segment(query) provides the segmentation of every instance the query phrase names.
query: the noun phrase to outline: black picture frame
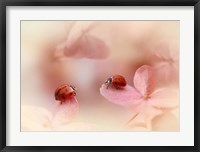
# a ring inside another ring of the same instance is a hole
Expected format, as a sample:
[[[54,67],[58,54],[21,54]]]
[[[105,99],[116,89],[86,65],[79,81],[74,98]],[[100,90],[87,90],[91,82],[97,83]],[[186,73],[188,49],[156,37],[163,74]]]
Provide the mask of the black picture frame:
[[[51,152],[56,151],[126,151],[139,152],[152,151],[170,152],[174,151],[185,152],[196,152],[200,151],[200,143],[199,136],[200,138],[199,129],[200,128],[199,121],[200,117],[199,90],[199,71],[200,58],[199,54],[200,48],[200,2],[199,0],[108,0],[48,0],[0,0],[0,36],[1,34],[0,41],[0,62],[0,96],[0,148],[2,152],[13,151],[36,151],[38,152],[43,151],[47,151]],[[6,143],[6,81],[6,6],[194,6],[194,68],[194,101],[194,146],[116,146],[77,146],[76,147],[70,146],[7,146]]]

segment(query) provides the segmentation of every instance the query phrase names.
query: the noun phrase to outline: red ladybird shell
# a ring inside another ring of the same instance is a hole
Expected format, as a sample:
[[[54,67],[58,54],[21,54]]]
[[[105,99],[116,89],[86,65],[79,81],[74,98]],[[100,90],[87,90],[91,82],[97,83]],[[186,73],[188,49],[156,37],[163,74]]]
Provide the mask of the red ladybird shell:
[[[125,87],[126,85],[126,81],[124,77],[120,75],[114,75],[112,78],[112,85],[117,88],[121,87]]]
[[[65,101],[70,99],[74,96],[76,95],[75,91],[72,87],[65,84],[66,85],[62,85],[57,88],[55,92],[55,99],[61,101],[61,102],[65,102]]]

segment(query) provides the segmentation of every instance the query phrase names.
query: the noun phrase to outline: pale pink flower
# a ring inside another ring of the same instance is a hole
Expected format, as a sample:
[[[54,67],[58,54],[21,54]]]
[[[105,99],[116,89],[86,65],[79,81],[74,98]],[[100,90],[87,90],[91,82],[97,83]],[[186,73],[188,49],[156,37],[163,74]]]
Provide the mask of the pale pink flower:
[[[62,105],[60,101],[56,101],[55,106],[54,112],[53,113],[51,121],[53,126],[57,126],[65,124],[72,122],[74,118],[78,115],[79,109],[79,105],[75,97],[71,98],[71,100],[63,102]]]
[[[156,58],[153,58],[153,65],[156,71],[157,77],[158,82],[161,81],[166,84],[174,84],[178,85],[178,78],[179,72],[178,74],[179,68],[179,49],[176,43],[170,42],[172,43],[168,43],[164,42],[165,43],[160,42],[162,43],[156,48],[152,51],[152,55]]]
[[[97,25],[95,23],[91,24],[91,23],[85,27],[82,25],[81,27],[78,23],[74,26],[73,26],[68,35],[66,41],[61,44],[61,45],[57,47],[57,52],[55,52],[59,55],[64,55],[65,57],[78,58],[82,58],[99,59],[103,59],[109,56],[109,50],[108,46],[104,40],[92,34],[91,30]]]
[[[81,58],[86,57],[84,58],[101,59],[106,58],[108,55],[109,51],[108,47],[104,41],[98,38],[87,32],[82,32],[80,36],[71,44],[70,45],[66,45],[64,49],[64,55],[67,57]]]
[[[166,88],[159,89],[155,89],[155,77],[153,68],[147,65],[143,65],[138,69],[136,71],[133,79],[134,87],[132,87],[128,85],[124,88],[120,89],[113,88],[111,87],[107,89],[104,83],[100,89],[100,92],[105,98],[111,102],[128,108],[132,110],[133,112],[133,116],[130,121],[130,123],[140,126],[144,126],[151,129],[151,121],[154,117],[159,115],[162,114],[162,108],[175,108],[178,104],[178,100],[177,91]]]

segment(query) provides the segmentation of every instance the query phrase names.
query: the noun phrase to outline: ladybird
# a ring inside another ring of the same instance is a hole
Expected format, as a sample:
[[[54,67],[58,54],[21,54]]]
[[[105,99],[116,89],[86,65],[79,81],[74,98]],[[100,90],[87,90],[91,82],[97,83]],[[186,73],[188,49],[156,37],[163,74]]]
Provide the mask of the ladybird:
[[[55,100],[57,100],[61,101],[61,103],[71,99],[73,96],[76,96],[76,90],[75,86],[71,85],[67,85],[65,84],[60,86],[56,89],[55,94]]]
[[[107,90],[108,88],[111,84],[117,89],[122,88],[126,86],[126,81],[124,77],[120,75],[115,75],[109,78],[105,81],[105,85],[107,86]]]

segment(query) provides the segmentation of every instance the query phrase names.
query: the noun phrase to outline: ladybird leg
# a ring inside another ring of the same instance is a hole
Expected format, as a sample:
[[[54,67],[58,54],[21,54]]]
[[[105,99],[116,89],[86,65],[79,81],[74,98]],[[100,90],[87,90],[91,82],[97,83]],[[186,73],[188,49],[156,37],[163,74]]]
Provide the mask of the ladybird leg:
[[[76,92],[74,92],[74,96],[76,96]]]

